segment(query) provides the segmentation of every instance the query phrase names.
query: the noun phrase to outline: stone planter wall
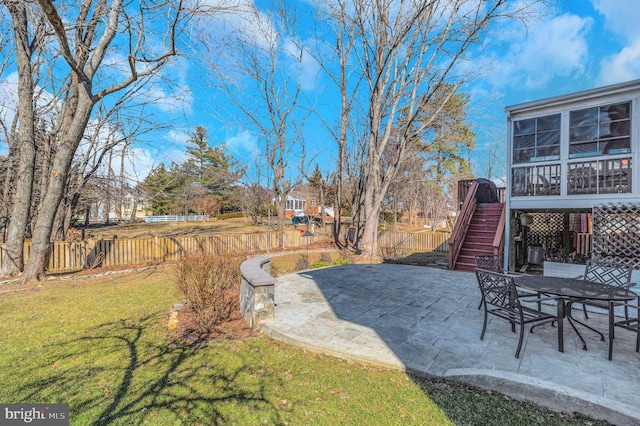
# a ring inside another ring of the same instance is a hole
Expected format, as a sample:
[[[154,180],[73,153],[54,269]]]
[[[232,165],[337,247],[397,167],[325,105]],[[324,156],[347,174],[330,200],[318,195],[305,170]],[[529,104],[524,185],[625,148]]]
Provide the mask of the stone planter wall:
[[[264,257],[254,257],[242,263],[240,267],[242,278],[240,296],[240,301],[241,313],[252,329],[259,330],[261,321],[274,318],[274,311],[275,305],[274,300],[276,279],[270,275],[270,258]]]

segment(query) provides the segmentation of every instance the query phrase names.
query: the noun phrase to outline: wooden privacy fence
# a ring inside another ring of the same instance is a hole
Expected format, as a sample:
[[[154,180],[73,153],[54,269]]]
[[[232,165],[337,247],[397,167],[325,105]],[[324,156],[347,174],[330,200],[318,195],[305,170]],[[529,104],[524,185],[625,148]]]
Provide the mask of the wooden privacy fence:
[[[47,271],[51,273],[75,271],[99,267],[109,267],[159,263],[175,261],[185,254],[198,250],[213,253],[252,253],[265,252],[279,248],[279,232],[274,232],[247,234],[232,234],[205,236],[163,237],[127,239],[108,239],[72,241],[59,241],[51,243],[51,251]],[[379,238],[379,246],[384,247],[390,246],[416,251],[436,251],[446,253],[448,234],[384,232]],[[327,234],[317,232],[315,236],[305,237],[298,231],[283,232],[284,248],[302,247],[327,239]],[[25,260],[29,256],[31,242],[25,242]],[[0,245],[0,267],[2,267],[4,245]]]
[[[399,232],[383,232],[378,239],[378,243],[380,247],[396,248],[403,250],[419,252],[426,252],[431,251],[443,253],[448,253],[448,240],[451,235],[450,233],[436,232],[438,233],[426,232],[415,233]]]

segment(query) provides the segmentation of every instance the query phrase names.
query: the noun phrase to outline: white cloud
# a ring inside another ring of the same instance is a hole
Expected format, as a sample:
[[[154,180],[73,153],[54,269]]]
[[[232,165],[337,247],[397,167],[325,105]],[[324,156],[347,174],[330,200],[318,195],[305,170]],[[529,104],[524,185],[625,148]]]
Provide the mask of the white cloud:
[[[638,30],[638,22],[640,19],[640,2],[636,0],[592,0],[593,5],[595,10],[605,17],[604,24],[608,30],[621,35],[630,41],[634,41],[640,38],[640,33]]]
[[[316,59],[303,47],[305,43],[301,40],[292,38],[278,21],[280,11],[276,8],[262,10],[256,6],[253,0],[236,0],[231,6],[223,0],[206,0],[209,7],[218,9],[223,6],[234,10],[228,13],[222,12],[215,13],[202,20],[201,25],[202,32],[206,34],[211,33],[212,38],[223,41],[222,49],[229,49],[227,58],[233,62],[233,54],[243,54],[233,46],[231,42],[226,42],[227,38],[235,39],[249,46],[259,52],[258,56],[268,57],[273,52],[285,51],[288,56],[283,60],[291,78],[296,78],[299,72],[299,83],[301,88],[306,91],[312,91],[316,89],[317,78],[321,68]]]
[[[598,78],[599,85],[605,85],[619,83],[640,78],[640,38],[632,44],[624,48],[619,52],[604,58],[601,62],[600,74]]]
[[[321,70],[321,66],[313,56],[305,49],[300,47],[299,42],[297,43],[288,38],[285,42],[284,48],[295,61],[293,65],[297,68],[293,72],[297,72],[299,67],[300,76],[299,79],[300,87],[306,91],[311,91],[315,90],[319,74]]]
[[[210,31],[218,36],[222,33],[234,32],[250,43],[255,43],[264,48],[271,46],[276,42],[278,35],[269,17],[257,9],[253,0],[236,0],[232,2],[228,0],[205,0],[206,7],[209,7],[214,13],[205,15],[201,22],[201,29]]]
[[[186,84],[175,84],[170,88],[173,89],[168,91],[169,87],[165,85],[155,85],[146,91],[144,95],[147,102],[163,112],[170,113],[184,112],[188,113],[191,112],[194,97],[191,88]]]
[[[603,15],[605,28],[618,37],[616,41],[623,45],[620,51],[603,58],[600,64],[600,73],[596,81],[601,85],[613,84],[640,78],[640,31],[638,31],[638,21],[640,21],[640,3],[636,0],[593,0],[593,4],[596,11]]]
[[[553,78],[557,76],[568,76],[583,72],[588,55],[587,33],[593,22],[592,17],[582,18],[575,15],[566,14],[554,18],[530,29],[529,34],[523,34],[515,38],[510,44],[510,53],[499,59],[494,70],[493,79],[494,84],[499,87],[507,85],[516,87],[523,86],[528,89],[543,87]]]
[[[189,83],[189,73],[191,70],[191,64],[184,58],[176,57],[168,64],[160,70],[160,75],[153,77],[137,94],[138,99],[146,104],[157,108],[160,112],[169,113],[181,113],[190,114],[192,110],[194,102],[194,95]]]
[[[180,164],[186,159],[185,150],[186,142],[191,136],[187,131],[175,130],[171,130],[165,134],[164,141],[159,141],[154,146],[157,150],[154,156],[169,166],[172,163]]]
[[[17,110],[17,72],[9,73],[4,80],[0,80],[0,120],[4,121],[8,127],[13,120]],[[0,155],[8,155],[8,147],[7,143],[4,139],[4,134],[0,132]]]
[[[157,165],[157,161],[154,159],[149,151],[142,148],[134,147],[135,148],[130,148],[128,154],[125,159],[125,169],[127,176],[127,178],[131,180],[132,184],[143,181],[148,175],[151,170]],[[119,170],[119,164],[117,166]]]
[[[254,134],[246,130],[242,130],[237,134],[226,139],[225,143],[227,151],[237,159],[244,159],[259,156],[261,151],[258,145],[258,139]]]
[[[123,80],[131,76],[131,72],[127,56],[123,55],[114,48],[108,50],[100,66],[99,71],[109,74],[113,78],[118,78],[118,80]]]

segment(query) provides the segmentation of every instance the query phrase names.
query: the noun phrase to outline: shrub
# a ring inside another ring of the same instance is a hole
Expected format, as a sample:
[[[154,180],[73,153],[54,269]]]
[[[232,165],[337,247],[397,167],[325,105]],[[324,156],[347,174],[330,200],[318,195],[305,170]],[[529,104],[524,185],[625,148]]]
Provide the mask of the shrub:
[[[340,259],[347,262],[340,264],[348,264],[355,263],[355,253],[352,251],[346,249],[342,249],[340,253]]]
[[[309,262],[307,257],[303,255],[297,260],[295,267],[296,270],[304,270],[309,269]]]
[[[228,320],[237,306],[237,292],[240,282],[240,259],[229,255],[216,255],[207,253],[197,252],[183,257],[175,266],[176,284],[178,292],[186,301],[184,314],[187,318],[193,331],[203,334],[213,333],[218,325]]]
[[[265,217],[269,215],[273,217],[277,216],[277,207],[275,204],[271,204],[268,206],[264,205],[260,206],[259,211],[260,216]]]
[[[333,261],[333,265],[339,266],[342,265],[352,264],[354,262],[350,259],[346,258],[339,257],[341,258],[338,258]]]
[[[331,266],[337,266],[351,264],[354,262],[351,258],[339,257],[334,260],[331,257],[328,253],[323,253],[320,257],[319,261],[315,262],[310,265],[310,269],[314,269],[319,268]]]
[[[318,262],[313,262],[309,267],[310,269],[314,269],[331,266],[334,264],[332,262],[316,261]]]

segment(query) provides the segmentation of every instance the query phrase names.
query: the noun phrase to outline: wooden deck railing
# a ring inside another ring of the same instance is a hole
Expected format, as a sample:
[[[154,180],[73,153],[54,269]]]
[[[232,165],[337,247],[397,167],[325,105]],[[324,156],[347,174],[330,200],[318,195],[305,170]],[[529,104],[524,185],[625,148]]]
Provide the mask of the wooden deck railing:
[[[476,194],[478,187],[478,183],[474,180],[469,187],[464,201],[461,208],[451,236],[449,240],[448,257],[448,269],[453,270],[459,254],[476,206]]]
[[[462,206],[471,187],[474,182],[476,182],[476,179],[471,179],[465,180],[458,181],[458,210],[461,210]],[[501,203],[506,203],[506,187],[498,187],[497,190],[498,201]]]
[[[492,245],[493,250],[493,254],[497,254],[502,256],[504,241],[504,237],[503,239],[504,234],[506,217],[506,209],[504,203],[501,214]]]

